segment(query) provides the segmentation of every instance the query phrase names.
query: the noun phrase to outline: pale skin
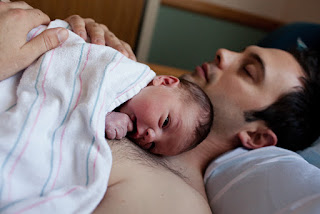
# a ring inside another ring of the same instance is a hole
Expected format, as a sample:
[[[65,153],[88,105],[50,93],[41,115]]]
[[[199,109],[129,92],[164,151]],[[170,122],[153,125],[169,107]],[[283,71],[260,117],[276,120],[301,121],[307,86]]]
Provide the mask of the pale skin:
[[[56,28],[46,30],[28,42],[26,40],[27,35],[30,30],[40,25],[45,25],[50,22],[50,18],[40,10],[34,8],[26,3],[21,1],[17,2],[11,2],[8,0],[2,0],[0,3],[0,59],[1,68],[0,73],[0,81],[14,75],[28,66],[35,60],[47,51],[57,47],[65,41],[68,37],[68,31],[63,28]],[[130,46],[125,42],[115,37],[113,33],[109,31],[105,25],[95,23],[95,21],[91,19],[82,19],[80,16],[74,15],[67,18],[66,21],[71,22],[74,31],[86,40],[89,38],[87,34],[91,36],[91,42],[95,44],[101,44],[110,46],[118,50],[131,59],[136,60],[135,56]]]
[[[297,62],[289,53],[275,49],[265,49],[250,45],[244,52],[238,53],[222,49],[218,50],[213,61],[204,64],[202,68],[197,67],[195,73],[184,77],[196,83],[205,90],[215,106],[215,121],[209,136],[199,146],[185,153],[172,157],[160,158],[147,153],[126,139],[114,142],[109,141],[113,156],[113,165],[106,194],[96,209],[94,213],[211,213],[207,200],[203,180],[203,174],[209,162],[218,156],[237,147],[242,146],[253,149],[276,144],[277,139],[274,133],[260,121],[245,123],[242,115],[244,111],[262,108],[271,104],[283,93],[295,90],[296,86],[301,86],[299,79],[303,74],[300,66]],[[71,26],[84,21],[79,19],[74,23],[70,22]],[[110,34],[105,31],[105,36]]]
[[[164,76],[156,76],[150,83],[131,99],[121,106],[119,112],[111,112],[106,117],[106,135],[108,139],[120,139],[126,136],[128,131],[130,138],[142,148],[152,153],[162,155],[176,155],[187,150],[192,146],[192,142],[187,139],[192,139],[194,130],[197,123],[197,116],[201,110],[199,106],[195,103],[186,104],[180,96],[184,96],[185,91],[179,87],[180,82],[179,79],[173,76]]]
[[[276,49],[266,49],[250,45],[245,51],[238,53],[222,49],[218,50],[213,61],[204,63],[201,67],[197,67],[194,73],[185,76],[185,78],[196,83],[205,90],[215,106],[215,121],[209,136],[200,145],[189,151],[176,156],[159,159],[153,156],[153,160],[160,162],[165,162],[168,168],[148,162],[149,155],[134,152],[138,149],[126,141],[110,143],[115,160],[112,170],[107,193],[96,210],[96,213],[211,213],[207,200],[203,179],[204,172],[209,162],[218,156],[237,147],[242,146],[253,149],[277,144],[277,136],[261,120],[249,123],[244,122],[243,112],[254,109],[260,109],[276,101],[281,94],[289,92],[302,85],[299,79],[303,74],[302,69],[296,60],[287,52]],[[162,202],[159,206],[159,199],[163,194],[167,196]],[[178,171],[180,176],[172,172],[172,169]],[[120,153],[126,149],[127,156]],[[188,207],[191,202],[194,207]],[[137,198],[143,198],[140,202]],[[173,203],[171,197],[175,198]],[[148,164],[143,164],[145,160]]]
[[[29,65],[43,53],[58,46],[68,38],[68,31],[62,28],[50,29],[43,32],[29,42],[26,42],[27,35],[30,30],[42,24],[47,24],[51,21],[48,16],[39,10],[32,7],[24,2],[8,2],[0,2],[0,56],[0,62],[1,66],[0,75],[0,81],[5,79],[15,74]]]
[[[109,46],[117,50],[129,58],[135,61],[136,61],[136,58],[129,44],[124,41],[117,38],[105,25],[97,23],[92,19],[90,18],[83,18],[78,15],[73,15],[65,19],[67,20],[65,21],[69,22],[74,32],[83,38],[84,40],[89,41],[94,44],[103,45]]]
[[[302,85],[299,78],[304,75],[302,69],[293,56],[283,50],[262,48],[255,46],[251,46],[240,53],[234,52],[223,49],[218,50],[213,60],[197,67],[193,73],[183,77],[198,84],[208,95],[215,106],[215,122],[208,137],[197,147],[189,151],[176,156],[163,158],[153,157],[144,153],[126,140],[109,143],[113,151],[114,163],[111,174],[108,191],[96,210],[96,213],[211,213],[207,200],[203,179],[204,172],[210,161],[222,154],[240,146],[253,149],[277,144],[277,136],[261,120],[249,123],[244,121],[243,112],[248,110],[264,108],[274,102],[284,93],[295,90]],[[162,195],[167,196],[159,202]],[[126,156],[120,151],[126,151]]]

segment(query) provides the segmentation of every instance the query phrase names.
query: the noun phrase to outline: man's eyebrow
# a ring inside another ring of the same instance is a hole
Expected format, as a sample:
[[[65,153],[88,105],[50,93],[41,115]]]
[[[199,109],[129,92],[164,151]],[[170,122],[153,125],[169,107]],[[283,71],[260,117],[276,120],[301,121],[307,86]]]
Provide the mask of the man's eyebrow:
[[[249,56],[255,59],[259,64],[261,68],[262,73],[261,75],[262,79],[264,79],[265,73],[265,64],[261,57],[257,54],[255,53],[250,53]]]

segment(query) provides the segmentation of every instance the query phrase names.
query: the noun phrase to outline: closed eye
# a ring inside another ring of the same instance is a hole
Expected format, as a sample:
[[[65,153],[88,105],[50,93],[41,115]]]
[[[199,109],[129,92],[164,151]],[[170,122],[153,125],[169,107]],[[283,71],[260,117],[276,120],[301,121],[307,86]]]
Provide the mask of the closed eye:
[[[251,74],[246,67],[245,65],[243,68],[243,69],[245,73],[248,77],[252,78],[252,75]]]
[[[245,64],[242,68],[246,75],[253,80],[256,80],[256,69],[254,64]]]

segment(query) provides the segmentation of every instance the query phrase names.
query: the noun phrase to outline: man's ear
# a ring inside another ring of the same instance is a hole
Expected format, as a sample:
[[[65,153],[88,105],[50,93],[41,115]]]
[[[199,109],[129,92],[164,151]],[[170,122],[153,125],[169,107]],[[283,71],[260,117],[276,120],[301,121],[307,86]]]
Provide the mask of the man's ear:
[[[277,141],[277,137],[275,133],[270,129],[266,127],[257,127],[257,129],[251,130],[245,130],[241,131],[238,133],[238,137],[241,142],[243,146],[249,149],[255,149],[267,146],[271,146],[276,145]]]
[[[177,77],[164,75],[159,75],[161,76],[156,76],[153,80],[152,82],[151,80],[151,85],[157,86],[161,85],[170,86],[176,86],[178,85],[180,81]]]

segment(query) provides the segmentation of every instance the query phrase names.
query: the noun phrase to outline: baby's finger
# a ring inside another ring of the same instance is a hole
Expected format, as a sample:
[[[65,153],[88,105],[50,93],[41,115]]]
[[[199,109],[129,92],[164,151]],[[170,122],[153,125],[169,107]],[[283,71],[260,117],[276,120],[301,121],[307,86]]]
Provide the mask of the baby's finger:
[[[115,139],[116,135],[116,133],[115,129],[107,129],[106,132],[107,138],[111,140],[114,139]]]
[[[133,131],[133,123],[130,118],[127,126],[127,131],[125,132],[129,132]]]
[[[87,40],[87,35],[85,26],[85,22],[83,18],[78,15],[72,15],[65,19],[70,25],[72,29],[72,31],[81,37],[85,40]]]
[[[120,140],[121,139],[125,136],[124,133],[124,129],[122,127],[118,127],[116,130],[117,134],[116,135],[116,139]]]

